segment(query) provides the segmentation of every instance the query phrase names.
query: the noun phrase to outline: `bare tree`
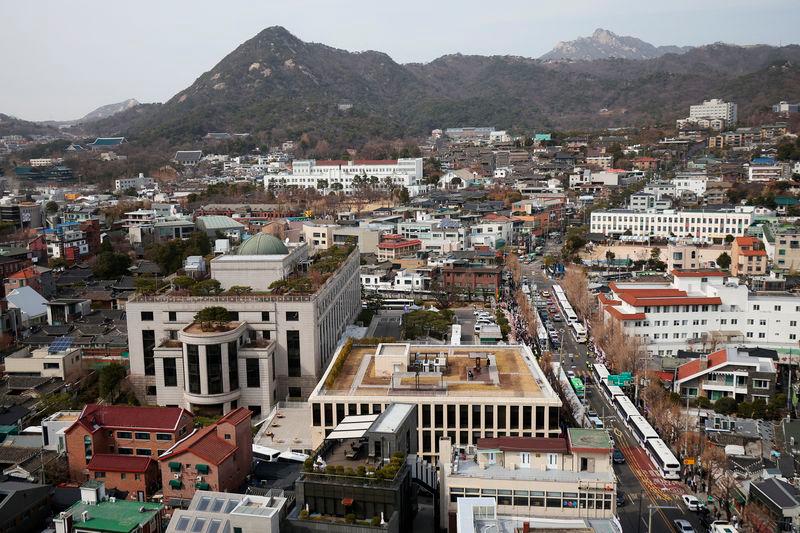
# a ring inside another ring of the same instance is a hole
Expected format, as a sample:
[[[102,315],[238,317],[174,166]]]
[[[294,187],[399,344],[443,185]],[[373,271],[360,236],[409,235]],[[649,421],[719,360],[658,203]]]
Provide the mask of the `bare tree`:
[[[576,265],[570,265],[567,268],[561,284],[569,301],[578,315],[585,320],[590,317],[594,304],[594,299],[590,293],[588,287],[588,280],[585,269]]]
[[[740,529],[741,533],[772,533],[776,530],[777,524],[772,518],[767,509],[761,504],[755,501],[752,501],[743,507],[741,514],[742,518],[742,523]]]

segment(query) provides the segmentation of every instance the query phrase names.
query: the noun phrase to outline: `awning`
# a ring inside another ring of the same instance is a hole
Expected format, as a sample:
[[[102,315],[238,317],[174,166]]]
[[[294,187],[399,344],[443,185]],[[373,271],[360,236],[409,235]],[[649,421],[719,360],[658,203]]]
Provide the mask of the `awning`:
[[[179,489],[182,487],[182,481],[178,479],[173,479],[169,481],[169,484],[172,488]]]
[[[346,507],[352,506],[354,502],[353,498],[343,498],[342,500],[342,504]]]
[[[210,485],[208,483],[204,482],[200,482],[195,484],[195,488],[202,490],[208,490],[210,489]]]
[[[174,472],[178,472],[181,471],[182,466],[182,462],[168,462],[170,470]]]
[[[201,473],[206,474],[209,472],[209,466],[205,464],[197,464],[196,466],[196,470]]]

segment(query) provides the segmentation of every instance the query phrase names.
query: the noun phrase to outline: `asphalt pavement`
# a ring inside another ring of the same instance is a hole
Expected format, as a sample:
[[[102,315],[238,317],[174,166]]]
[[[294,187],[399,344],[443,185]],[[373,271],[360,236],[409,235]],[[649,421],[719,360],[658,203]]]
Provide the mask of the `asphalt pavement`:
[[[634,531],[639,533],[648,531],[648,516],[652,505],[652,532],[663,532],[677,531],[673,521],[677,519],[689,520],[697,532],[703,531],[698,514],[687,510],[681,499],[681,495],[691,493],[682,482],[664,480],[656,470],[643,450],[625,425],[620,421],[602,393],[598,390],[586,364],[592,357],[588,352],[588,344],[577,344],[564,316],[562,322],[553,323],[557,330],[563,330],[561,347],[553,355],[553,361],[562,360],[566,370],[572,368],[582,379],[586,387],[588,405],[603,418],[605,426],[610,430],[616,445],[626,458],[626,463],[613,465],[618,481],[618,490],[624,493],[626,500],[616,511],[625,532]],[[548,277],[540,259],[529,265],[522,264],[523,275],[536,285],[538,290],[552,292],[553,280]],[[560,245],[548,241],[543,254],[558,255]],[[536,338],[535,330],[531,335]]]

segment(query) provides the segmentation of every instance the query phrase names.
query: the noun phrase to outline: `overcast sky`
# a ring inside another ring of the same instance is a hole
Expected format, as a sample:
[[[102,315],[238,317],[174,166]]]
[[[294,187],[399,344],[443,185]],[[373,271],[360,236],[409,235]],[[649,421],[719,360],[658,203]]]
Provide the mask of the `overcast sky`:
[[[138,0],[134,2],[102,2],[83,0],[0,0],[0,112],[30,120],[77,119],[98,106],[134,97],[142,102],[163,102],[192,82],[238,45],[268,26],[281,25],[302,39],[351,50],[373,49],[385,52],[400,62],[426,62],[446,53],[485,54],[508,54],[535,57],[547,52],[557,42],[591,34],[599,26],[619,34],[636,36],[653,44],[699,45],[720,41],[741,44],[786,44],[800,41],[800,0],[638,0],[578,0],[562,1],[538,0],[491,2],[484,0],[433,1],[339,0]]]

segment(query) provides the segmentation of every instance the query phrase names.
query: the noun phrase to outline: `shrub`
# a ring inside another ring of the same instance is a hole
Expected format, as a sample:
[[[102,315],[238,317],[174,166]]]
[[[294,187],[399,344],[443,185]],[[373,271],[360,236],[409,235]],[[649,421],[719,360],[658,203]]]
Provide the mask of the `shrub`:
[[[308,519],[309,515],[309,511],[305,509],[302,509],[299,513],[299,518],[304,520]]]
[[[371,518],[370,523],[371,526],[375,527],[379,526],[381,521],[380,517],[376,515]]]
[[[348,337],[331,366],[331,368],[325,381],[325,385],[327,388],[331,388],[341,370],[347,357],[352,349],[353,343],[353,339]]]
[[[355,514],[351,513],[349,513],[345,515],[345,522],[349,524],[354,524],[356,520]]]
[[[367,471],[364,465],[359,465],[356,470],[356,474],[360,477],[365,477]]]
[[[726,415],[734,413],[736,409],[736,400],[731,397],[724,397],[717,400],[714,404],[714,412],[721,414],[726,414]]]
[[[303,468],[304,472],[311,472],[313,471],[314,461],[313,457],[310,457],[305,460],[303,464]]]
[[[740,402],[737,406],[736,411],[737,415],[746,418],[752,418],[753,412],[753,405],[749,402]]]

